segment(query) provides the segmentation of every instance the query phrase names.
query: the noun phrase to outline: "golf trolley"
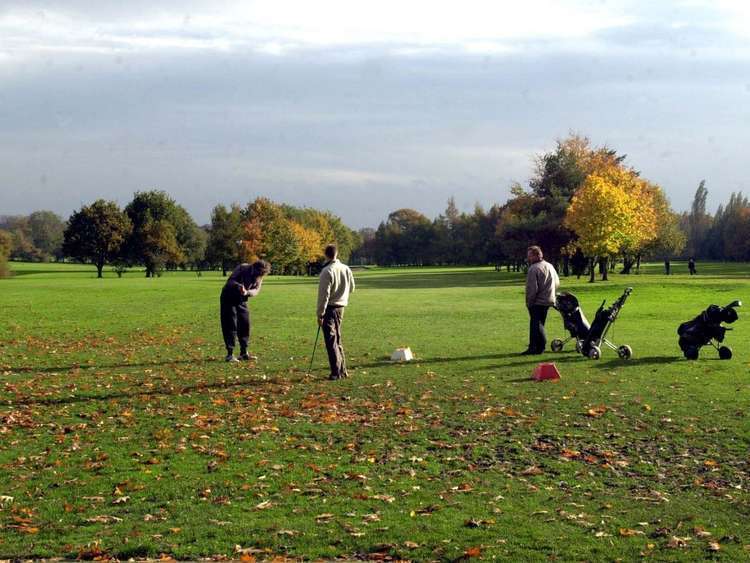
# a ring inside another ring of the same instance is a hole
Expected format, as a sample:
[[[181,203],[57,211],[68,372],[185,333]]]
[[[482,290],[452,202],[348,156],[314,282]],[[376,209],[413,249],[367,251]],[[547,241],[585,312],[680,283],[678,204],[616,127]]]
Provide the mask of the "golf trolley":
[[[722,326],[722,323],[731,324],[739,318],[736,309],[742,305],[741,301],[736,300],[724,307],[711,305],[699,315],[690,321],[683,323],[678,327],[679,345],[685,357],[690,360],[698,360],[700,348],[710,344],[718,351],[720,359],[727,360],[732,358],[732,349],[724,345],[718,346],[723,342],[726,332],[733,329]]]
[[[602,344],[616,351],[621,359],[630,359],[632,355],[632,350],[630,346],[626,345],[622,345],[618,346],[606,339],[607,333],[616,320],[625,302],[632,291],[632,288],[626,288],[624,292],[609,308],[605,308],[606,300],[603,301],[596,313],[594,320],[589,330],[580,347],[580,352],[585,356],[591,359],[598,360],[601,356]]]
[[[553,340],[550,347],[553,352],[561,352],[566,344],[571,340],[575,339],[576,351],[580,353],[583,342],[590,330],[590,325],[584,314],[580,307],[578,299],[571,293],[564,292],[557,295],[554,307],[562,316],[564,327],[568,332],[570,336],[564,340],[558,338]]]

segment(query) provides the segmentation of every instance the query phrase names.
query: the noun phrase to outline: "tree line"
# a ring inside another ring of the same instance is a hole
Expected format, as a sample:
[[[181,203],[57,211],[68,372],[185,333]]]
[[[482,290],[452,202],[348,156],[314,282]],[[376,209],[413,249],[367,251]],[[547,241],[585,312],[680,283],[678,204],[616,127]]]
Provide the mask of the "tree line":
[[[331,212],[280,204],[265,198],[258,198],[246,205],[217,206],[213,209],[210,225],[198,226],[188,212],[164,191],[154,190],[135,193],[132,201],[122,209],[114,202],[100,199],[75,211],[66,222],[53,213],[46,211],[33,213],[27,217],[5,217],[0,220],[0,274],[8,274],[7,260],[43,261],[69,259],[96,265],[98,277],[102,277],[104,267],[109,264],[119,277],[130,267],[143,267],[147,277],[160,276],[165,269],[222,269],[224,274],[238,263],[263,258],[271,262],[277,274],[309,274],[323,264],[325,245],[336,242],[343,258],[348,259],[358,236]]]
[[[121,210],[116,203],[98,200],[73,213],[66,222],[50,211],[38,211],[26,216],[0,217],[0,275],[7,272],[7,259],[36,261],[69,259],[96,264],[99,277],[107,263],[120,275],[130,267],[143,266],[147,276],[158,276],[165,269],[222,269],[224,274],[239,262],[263,258],[272,263],[276,274],[313,274],[322,264],[324,246],[337,242],[341,257],[356,264],[399,265],[501,265],[518,270],[523,266],[527,247],[535,243],[544,249],[546,257],[560,267],[564,274],[588,275],[593,282],[597,270],[604,279],[620,263],[624,274],[639,268],[642,259],[694,256],[699,259],[750,260],[750,201],[737,192],[712,215],[705,209],[708,192],[704,181],[699,184],[690,211],[675,214],[661,187],[648,180],[626,162],[626,157],[607,147],[594,147],[586,137],[572,135],[557,142],[554,150],[536,156],[534,172],[527,185],[513,184],[510,198],[503,204],[494,204],[487,210],[477,204],[472,212],[460,212],[451,197],[444,212],[432,220],[414,209],[396,209],[377,227],[353,231],[331,212],[277,203],[262,197],[243,205],[217,206],[212,210],[210,225],[198,226],[187,211],[162,190],[136,192],[132,201]]]
[[[558,265],[565,274],[583,275],[587,271],[592,282],[597,271],[606,279],[609,272],[619,263],[626,274],[637,268],[643,258],[667,259],[683,255],[689,240],[686,215],[675,213],[661,187],[642,177],[640,173],[626,163],[626,157],[607,147],[593,147],[586,137],[572,135],[557,142],[554,150],[537,156],[533,175],[526,187],[516,183],[511,189],[511,197],[503,204],[494,204],[487,211],[478,204],[471,213],[459,213],[453,198],[449,200],[445,212],[432,220],[412,209],[400,209],[393,212],[375,229],[363,229],[359,232],[362,243],[354,252],[353,261],[383,265],[467,265],[494,264],[519,269],[523,266],[527,247],[536,243],[542,247],[547,258]],[[703,215],[692,220],[701,236],[716,246],[717,228],[710,232],[708,216],[703,208]],[[716,217],[725,218],[730,207],[734,218],[742,207],[747,211],[746,199],[733,195],[729,205],[718,212]],[[729,253],[726,244],[709,256],[716,259],[740,259],[737,253]],[[736,250],[736,242],[729,246]]]

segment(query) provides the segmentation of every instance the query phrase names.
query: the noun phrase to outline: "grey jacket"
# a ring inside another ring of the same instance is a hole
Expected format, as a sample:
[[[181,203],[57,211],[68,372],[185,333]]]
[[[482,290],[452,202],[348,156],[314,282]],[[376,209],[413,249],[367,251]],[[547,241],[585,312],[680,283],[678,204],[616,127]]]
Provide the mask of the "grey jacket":
[[[355,284],[352,272],[348,266],[336,259],[327,264],[320,273],[317,307],[317,312],[318,318],[323,318],[327,306],[332,306],[339,307],[348,305],[349,294],[355,290]]]
[[[553,266],[547,262],[542,260],[531,265],[527,273],[526,286],[526,303],[528,308],[534,305],[552,306],[555,302],[555,297],[556,291],[559,286],[559,277]]]

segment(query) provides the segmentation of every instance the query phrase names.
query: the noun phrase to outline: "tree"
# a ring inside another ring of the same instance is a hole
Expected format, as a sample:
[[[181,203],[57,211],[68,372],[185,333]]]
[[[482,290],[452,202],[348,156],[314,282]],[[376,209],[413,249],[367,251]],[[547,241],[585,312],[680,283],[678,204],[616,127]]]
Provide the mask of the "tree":
[[[716,255],[722,259],[737,260],[745,260],[748,255],[749,242],[742,237],[747,234],[748,209],[750,209],[750,201],[740,192],[730,194],[729,201],[720,215],[717,211],[717,218],[710,234],[718,241]]]
[[[729,260],[746,261],[750,260],[750,207],[745,206],[740,208],[728,218],[726,236],[724,242],[724,254]]]
[[[295,240],[295,245],[298,250],[298,254],[297,259],[290,264],[294,269],[296,273],[306,273],[309,269],[310,265],[318,262],[323,259],[323,246],[320,235],[315,231],[305,227],[299,223],[288,220],[290,223],[290,227]]]
[[[685,247],[688,238],[680,225],[680,216],[674,213],[664,192],[657,186],[653,184],[648,185],[651,192],[656,220],[656,235],[654,239],[645,244],[637,258],[638,266],[640,262],[640,254],[652,257],[660,257],[666,259],[680,254]]]
[[[573,197],[565,218],[565,225],[576,233],[577,237],[576,243],[590,259],[590,281],[594,281],[595,265],[597,259],[602,267],[602,279],[607,280],[607,262],[610,256],[616,255],[623,251],[631,252],[656,237],[656,218],[653,208],[652,197],[645,184],[632,171],[616,166],[611,166],[605,170],[589,175],[582,186]]]
[[[361,265],[368,264],[372,264],[376,263],[376,258],[377,250],[375,237],[376,233],[376,230],[372,228],[362,228],[357,233],[358,243],[352,254],[351,259],[353,263]]]
[[[132,201],[124,208],[133,225],[133,230],[124,247],[123,256],[126,261],[132,264],[143,264],[146,269],[146,277],[151,277],[159,273],[166,266],[174,267],[187,264],[189,260],[194,260],[200,252],[200,237],[197,233],[197,227],[188,213],[163,191],[155,190],[146,192],[136,192]],[[148,244],[157,244],[152,249]]]
[[[238,204],[234,204],[228,209],[222,205],[217,205],[212,212],[206,251],[206,259],[213,266],[221,266],[223,276],[227,276],[227,271],[235,264],[240,261],[242,251],[241,242],[245,235],[242,212]]]
[[[529,182],[530,194],[533,198],[526,220],[534,230],[534,242],[542,247],[546,256],[553,263],[565,255],[564,250],[573,239],[573,233],[565,227],[564,219],[572,197],[591,174],[600,173],[606,169],[619,167],[625,158],[606,146],[593,148],[589,139],[580,135],[571,133],[566,139],[558,140],[554,151],[537,156],[535,176]]]
[[[165,219],[159,220],[149,219],[142,227],[141,231],[142,241],[142,253],[141,260],[151,276],[160,276],[167,264],[178,264],[186,260],[177,238],[177,233],[174,225]]]
[[[12,244],[12,236],[6,231],[0,229],[0,278],[6,277],[9,275],[9,271],[7,263],[10,255]]]
[[[403,265],[422,265],[425,261],[426,250],[429,244],[431,236],[431,222],[422,214],[412,209],[400,209],[389,214],[387,221],[380,224],[375,236],[378,249],[378,264]]]
[[[39,249],[35,247],[32,241],[32,235],[28,216],[4,216],[0,222],[0,228],[9,233],[11,237],[11,242],[10,259],[14,260],[29,261],[42,261],[44,257]]]
[[[705,186],[705,180],[701,180],[695,193],[688,218],[687,241],[687,251],[689,256],[704,256],[708,232],[711,227],[712,222],[712,218],[706,211],[706,203],[708,192]]]
[[[120,210],[116,203],[100,199],[88,206],[84,206],[78,211],[73,213],[69,219],[63,234],[62,254],[74,259],[95,264],[97,268],[97,277],[102,278],[103,266],[109,261],[117,257],[122,246],[132,230],[132,225],[130,220],[124,212]]]
[[[35,211],[28,216],[28,225],[30,240],[33,245],[38,251],[41,258],[46,261],[53,259],[60,259],[62,256],[62,249],[63,235],[65,228],[65,224],[58,215],[50,211]]]

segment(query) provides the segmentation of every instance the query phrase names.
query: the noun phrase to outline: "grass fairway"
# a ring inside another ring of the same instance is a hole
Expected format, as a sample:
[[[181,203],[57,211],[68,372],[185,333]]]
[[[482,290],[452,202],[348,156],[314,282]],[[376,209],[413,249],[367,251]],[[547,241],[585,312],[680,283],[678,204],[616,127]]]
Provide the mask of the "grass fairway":
[[[733,561],[750,557],[750,387],[749,318],[743,310],[727,340],[736,356],[726,363],[709,347],[695,363],[681,359],[675,330],[709,304],[750,298],[750,266],[699,265],[700,276],[663,276],[656,265],[637,276],[614,275],[608,284],[563,279],[563,287],[576,293],[590,319],[602,299],[614,300],[628,284],[635,288],[614,328],[613,341],[633,346],[634,359],[623,362],[608,348],[597,363],[570,351],[542,356],[557,363],[563,378],[557,383],[534,383],[527,378],[538,359],[517,356],[526,344],[527,321],[521,275],[483,269],[372,270],[354,273],[359,285],[345,316],[344,329],[351,379],[326,382],[325,352],[319,347],[312,377],[306,374],[315,335],[316,279],[270,278],[251,306],[254,329],[251,350],[261,356],[256,365],[225,365],[218,321],[219,274],[178,273],[147,281],[136,273],[97,280],[89,267],[16,264],[17,276],[0,283],[0,557],[176,557],[229,556],[386,559],[631,560],[647,554],[658,560],[715,558]],[[383,359],[399,345],[410,345],[420,360],[407,365],[392,365]],[[559,314],[551,310],[547,325],[550,338],[564,334]]]

